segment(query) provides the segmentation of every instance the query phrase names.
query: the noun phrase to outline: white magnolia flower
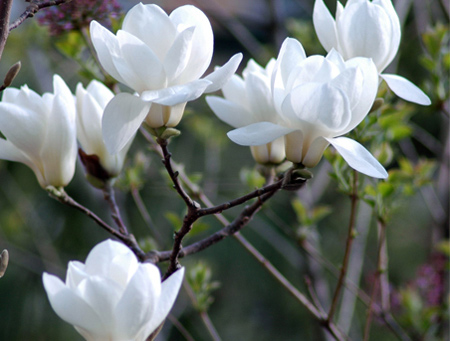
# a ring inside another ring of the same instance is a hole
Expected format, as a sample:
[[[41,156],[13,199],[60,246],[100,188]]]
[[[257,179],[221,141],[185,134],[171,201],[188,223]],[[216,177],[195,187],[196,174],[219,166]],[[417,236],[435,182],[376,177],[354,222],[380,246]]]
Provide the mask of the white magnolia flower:
[[[334,19],[322,0],[316,0],[313,15],[313,21],[318,38],[325,49],[329,51],[333,48],[339,52],[345,60],[355,57],[363,57],[372,58],[381,76],[386,82],[391,90],[400,97],[408,101],[428,106],[431,102],[427,95],[411,82],[401,76],[381,73],[391,62],[397,53],[399,47],[401,35],[401,29],[398,16],[390,0],[348,0],[345,7],[338,1],[336,11],[336,15]]]
[[[45,93],[42,97],[24,85],[20,89],[8,88],[3,91],[3,97],[0,106],[0,131],[7,139],[0,138],[0,159],[24,163],[34,171],[41,187],[46,188],[47,186],[64,187],[70,182],[74,174],[77,154],[75,111],[75,105],[72,93],[60,76],[54,75],[53,80],[54,93]]]
[[[155,265],[148,263],[139,263],[136,257],[128,247],[116,241],[106,240],[93,248],[87,258],[85,264],[77,261],[69,262],[65,284],[56,276],[43,273],[43,281],[51,306],[60,318],[73,325],[78,332],[87,340],[94,341],[144,341],[164,320],[168,314],[178,294],[183,278],[184,268],[180,269],[162,283],[159,271]]]
[[[91,38],[101,63],[107,72],[116,79],[136,91],[135,95],[124,93],[119,94],[107,105],[103,119],[103,135],[109,152],[115,153],[122,149],[133,136],[143,121],[153,128],[176,126],[182,118],[186,102],[199,98],[202,94],[219,90],[236,70],[242,58],[241,54],[234,55],[228,63],[203,79],[199,79],[210,65],[213,52],[213,32],[209,21],[203,12],[191,5],[182,6],[174,10],[169,16],[157,5],[144,5],[140,3],[132,8],[125,17],[122,28],[114,35],[95,21],[91,22]]]
[[[77,86],[76,93],[77,119],[77,137],[83,151],[88,156],[96,155],[101,166],[108,174],[97,174],[97,177],[101,177],[112,178],[118,176],[122,168],[126,154],[133,140],[133,137],[119,153],[112,155],[108,152],[102,137],[102,117],[106,106],[110,100],[114,97],[114,93],[103,84],[93,79],[85,90],[80,82]],[[85,164],[86,168],[90,167]]]
[[[207,102],[219,119],[236,128],[244,127],[250,124],[264,121],[268,122],[277,123],[282,119],[275,110],[271,88],[271,77],[275,63],[275,59],[271,59],[265,69],[257,64],[254,60],[250,60],[243,72],[243,78],[233,75],[227,83],[222,87],[224,98],[212,96],[206,98]],[[255,161],[262,164],[273,163],[277,164],[283,161],[285,157],[284,146],[284,139],[281,137],[266,144],[258,146],[251,146],[251,151]]]
[[[275,108],[283,119],[280,123],[266,122],[255,123],[229,132],[228,136],[235,142],[242,145],[262,145],[285,135],[286,158],[295,163],[300,163],[309,168],[314,167],[320,160],[327,145],[332,144],[352,168],[369,176],[381,178],[387,177],[387,173],[381,165],[362,145],[351,139],[341,136],[355,128],[365,118],[373,103],[378,89],[378,73],[375,65],[369,58],[354,58],[346,61],[333,49],[326,57],[314,56],[307,58],[301,44],[295,39],[287,38],[282,45],[272,76],[272,90]]]

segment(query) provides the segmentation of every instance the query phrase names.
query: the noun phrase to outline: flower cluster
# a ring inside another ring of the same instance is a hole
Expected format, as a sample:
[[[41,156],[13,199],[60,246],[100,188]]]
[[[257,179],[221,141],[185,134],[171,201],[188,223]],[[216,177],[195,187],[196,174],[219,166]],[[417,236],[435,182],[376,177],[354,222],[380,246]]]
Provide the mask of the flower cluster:
[[[59,6],[54,6],[45,10],[43,15],[38,15],[38,22],[42,25],[49,26],[50,34],[56,36],[71,30],[77,30],[88,27],[91,21],[95,19],[105,24],[109,23],[110,18],[119,17],[121,10],[120,6],[116,0],[78,0],[65,3]]]

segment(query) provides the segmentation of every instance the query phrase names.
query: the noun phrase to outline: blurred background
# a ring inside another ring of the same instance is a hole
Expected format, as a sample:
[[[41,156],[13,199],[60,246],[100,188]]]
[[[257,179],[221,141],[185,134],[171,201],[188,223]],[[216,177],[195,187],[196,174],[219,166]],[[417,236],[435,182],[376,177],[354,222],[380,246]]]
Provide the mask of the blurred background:
[[[449,5],[447,0],[396,0],[394,4],[400,17],[403,35],[399,53],[386,72],[402,75],[421,87],[434,102],[428,107],[406,104],[382,87],[380,91],[390,101],[380,111],[387,119],[380,123],[390,135],[387,146],[367,140],[373,152],[390,154],[385,163],[387,169],[398,175],[388,183],[389,191],[382,193],[386,208],[391,310],[400,327],[414,340],[448,340],[449,168]],[[84,260],[93,246],[110,236],[84,215],[53,200],[39,186],[31,170],[21,164],[0,161],[0,250],[8,249],[10,257],[9,267],[0,282],[0,340],[82,340],[72,326],[60,320],[50,307],[40,279],[44,271],[64,277],[68,260]],[[235,239],[229,238],[206,250],[183,259],[190,281],[181,292],[158,340],[211,340],[199,310],[206,310],[222,340],[326,340],[327,336],[318,324]],[[318,299],[325,308],[329,307],[345,245],[349,215],[350,200],[335,174],[340,160],[330,151],[314,171],[314,179],[298,192],[279,192],[241,233],[304,294],[308,292],[307,279],[311,280]],[[311,19],[314,1],[292,0],[203,0],[181,1],[154,1],[168,12],[179,6],[189,3],[201,8],[211,20],[215,35],[215,52],[211,66],[221,65],[237,52],[245,53],[239,74],[251,57],[263,66],[276,54],[286,36],[300,39],[308,55],[325,53],[316,37]],[[230,128],[215,117],[202,98],[189,104],[179,128],[183,134],[171,141],[170,148],[174,159],[215,204],[246,194],[262,182],[248,149],[234,144],[225,137]],[[73,91],[78,81],[86,85],[97,73],[79,31],[64,32],[50,25],[53,9],[46,9],[11,32],[0,65],[0,75],[4,75],[11,65],[20,59],[23,67],[12,85],[16,87],[26,84],[39,93],[52,90],[52,74],[59,73]],[[138,136],[130,151],[124,174],[117,182],[117,198],[124,219],[144,249],[169,250],[171,246],[173,231],[179,228],[185,209],[163,171],[159,156],[150,150],[144,137]],[[349,277],[369,294],[376,271],[377,247],[377,226],[373,206],[361,201],[357,222],[357,234],[349,270]],[[71,196],[109,222],[108,207],[100,191],[90,186],[79,162],[74,179],[66,189]],[[337,312],[339,324],[353,339],[361,339],[367,307],[349,291],[345,291],[342,301],[347,308]],[[114,30],[120,27],[121,15],[139,1],[120,1],[118,6],[109,7],[112,17],[86,10],[86,20],[97,19]],[[185,245],[209,235],[223,227],[212,216],[196,224]],[[373,340],[394,340],[398,339],[379,319],[374,318],[371,336]],[[29,3],[15,1],[11,20],[17,18]],[[360,190],[380,189],[374,181],[363,177]],[[225,212],[230,221],[241,212],[239,208]],[[66,4],[57,9],[75,17]],[[335,1],[325,1],[333,14],[336,6]],[[167,265],[163,263],[159,267],[163,273]]]

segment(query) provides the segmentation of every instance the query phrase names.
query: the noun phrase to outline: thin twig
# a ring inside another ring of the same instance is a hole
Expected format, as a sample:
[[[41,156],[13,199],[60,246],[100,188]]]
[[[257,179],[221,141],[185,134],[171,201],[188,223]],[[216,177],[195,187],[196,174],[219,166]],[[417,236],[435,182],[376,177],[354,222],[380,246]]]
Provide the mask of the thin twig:
[[[169,314],[167,318],[175,327],[182,335],[185,339],[187,341],[195,341],[195,340],[189,332],[180,322],[176,317],[171,314]]]
[[[145,261],[145,253],[141,250],[132,234],[125,235],[116,230],[105,222],[99,217],[94,213],[87,208],[77,202],[72,198],[63,190],[53,190],[49,189],[48,192],[51,197],[66,205],[74,208],[80,211],[93,220],[100,226],[109,233],[121,241],[130,248],[141,261]]]
[[[340,292],[344,282],[347,269],[348,263],[350,256],[352,243],[354,239],[354,232],[355,220],[357,211],[358,195],[358,175],[357,171],[353,171],[353,186],[351,196],[351,209],[348,230],[345,252],[340,274],[337,285],[335,290],[330,309],[328,315],[327,321],[331,322],[337,307],[340,295]]]
[[[108,202],[111,211],[111,215],[114,221],[118,227],[119,228],[119,232],[124,235],[129,235],[126,225],[124,224],[120,214],[119,208],[117,205],[115,198],[115,194],[114,189],[111,184],[112,183],[107,182],[104,187],[103,190],[104,199]]]
[[[34,16],[38,11],[44,8],[55,6],[70,2],[71,0],[49,0],[45,1],[30,1],[30,4],[25,10],[9,27],[9,31],[10,31],[16,28],[20,25],[27,19]]]

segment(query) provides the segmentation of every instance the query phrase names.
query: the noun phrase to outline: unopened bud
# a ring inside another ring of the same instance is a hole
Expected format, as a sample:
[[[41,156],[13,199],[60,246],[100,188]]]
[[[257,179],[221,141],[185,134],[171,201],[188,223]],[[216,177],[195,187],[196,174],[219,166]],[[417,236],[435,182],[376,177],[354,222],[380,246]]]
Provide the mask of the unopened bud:
[[[4,79],[3,86],[3,88],[5,88],[11,85],[11,84],[19,72],[21,68],[21,63],[20,61],[11,66],[6,75]]]
[[[172,137],[175,137],[181,134],[181,133],[178,129],[172,128],[166,128],[163,133],[162,133],[160,137],[163,139],[167,139],[166,140]]]
[[[9,259],[9,254],[7,250],[5,248],[0,255],[0,279],[4,275],[8,265]]]

